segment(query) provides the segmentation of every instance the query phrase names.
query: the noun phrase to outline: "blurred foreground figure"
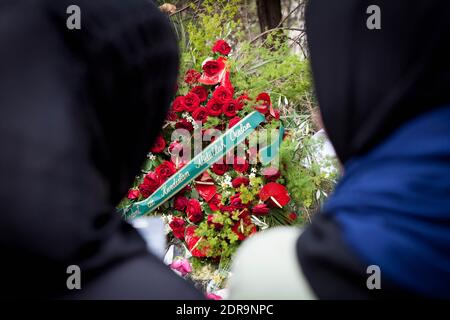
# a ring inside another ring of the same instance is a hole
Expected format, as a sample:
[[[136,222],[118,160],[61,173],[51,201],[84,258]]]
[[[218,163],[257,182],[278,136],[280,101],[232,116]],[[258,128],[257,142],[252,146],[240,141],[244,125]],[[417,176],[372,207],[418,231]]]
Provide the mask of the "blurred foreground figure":
[[[202,296],[153,256],[147,253],[146,244],[133,228],[123,221],[114,207],[125,194],[159,131],[174,91],[178,64],[177,46],[168,21],[150,1],[140,0],[28,1],[1,1],[0,8],[0,107],[0,173],[1,177],[0,196],[1,296],[7,298],[160,299],[196,299]],[[73,3],[81,8],[81,30],[69,30],[66,26],[66,8]],[[70,265],[80,266],[81,274],[81,290],[69,290],[66,283],[69,276],[66,272]]]
[[[326,299],[424,297],[437,298],[450,298],[450,31],[450,1],[436,0],[413,2],[404,0],[388,1],[370,1],[352,0],[334,1],[312,0],[309,5],[306,20],[314,80],[325,127],[338,156],[345,167],[345,174],[322,211],[304,231],[286,228],[263,233],[245,243],[236,260],[231,286],[231,298]],[[367,9],[373,3],[381,8],[381,29],[370,30],[365,23],[368,18]]]

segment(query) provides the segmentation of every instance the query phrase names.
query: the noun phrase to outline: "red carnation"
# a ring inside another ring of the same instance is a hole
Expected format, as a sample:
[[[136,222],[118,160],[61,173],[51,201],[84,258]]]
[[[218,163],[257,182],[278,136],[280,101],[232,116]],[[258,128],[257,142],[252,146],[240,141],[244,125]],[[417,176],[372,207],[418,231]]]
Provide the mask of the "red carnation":
[[[219,86],[213,93],[213,98],[215,98],[224,103],[227,102],[232,99],[233,95],[232,91],[229,89],[223,86]]]
[[[223,112],[226,116],[231,118],[236,116],[237,110],[237,102],[234,100],[230,100],[223,104]]]
[[[197,83],[201,75],[198,71],[191,69],[186,72],[184,80],[186,83],[191,85]]]
[[[290,202],[290,197],[286,188],[282,185],[274,182],[270,182],[261,188],[260,193],[259,191],[259,196],[262,201],[267,201],[268,204],[273,207],[277,207],[281,208],[286,205]]]
[[[250,181],[248,178],[244,177],[238,177],[232,180],[232,186],[235,188],[239,188],[241,185],[248,186]]]
[[[195,119],[193,120],[199,121],[203,123],[204,123],[207,121],[208,115],[207,109],[203,107],[198,107],[193,111],[192,116]]]
[[[231,128],[235,125],[240,121],[241,121],[241,118],[237,116],[233,117],[233,118],[229,120],[229,128]]]
[[[153,172],[149,172],[144,178],[144,180],[139,186],[139,190],[142,195],[144,198],[148,198],[156,189],[158,189],[162,182],[160,178],[157,173]]]
[[[176,129],[185,129],[191,132],[194,130],[192,123],[190,122],[186,119],[182,119],[178,121],[175,126]]]
[[[160,134],[156,139],[156,140],[153,146],[150,151],[155,154],[163,152],[166,146],[166,143],[164,139]]]
[[[248,168],[249,170],[249,165],[248,161],[244,158],[238,157],[236,157],[234,161],[233,168],[236,171],[242,173],[247,172]]]
[[[192,88],[190,92],[197,95],[199,98],[200,102],[203,102],[207,100],[208,94],[207,90],[205,87],[201,86],[197,86],[193,88]]]
[[[140,194],[139,190],[137,189],[130,189],[128,193],[127,198],[131,200],[135,200],[135,199],[139,198]]]
[[[212,50],[215,54],[216,52],[226,56],[230,53],[231,49],[231,48],[227,42],[223,40],[217,40],[212,49]]]
[[[183,102],[184,98],[183,96],[180,96],[174,99],[172,106],[172,110],[176,112],[181,112],[185,111]]]
[[[178,217],[174,217],[169,224],[170,228],[171,228],[173,233],[175,237],[182,240],[184,239],[185,231],[185,223],[184,219]]]
[[[198,200],[194,199],[189,199],[187,203],[186,209],[186,213],[188,217],[188,218],[191,222],[196,223],[201,221],[203,217],[202,209],[200,204]]]
[[[155,170],[155,171],[162,180],[164,181],[166,180],[176,172],[176,168],[174,164],[172,162],[168,161],[164,161],[163,163],[158,166]]]
[[[269,214],[270,208],[264,203],[256,205],[252,208],[252,213],[255,215],[265,215]]]
[[[179,195],[177,195],[174,199],[174,209],[179,211],[183,211],[185,210],[187,206],[188,200],[186,197]]]
[[[196,94],[192,93],[188,93],[186,96],[185,95],[181,101],[181,102],[185,111],[192,112],[200,105],[200,100],[198,96]]]
[[[220,164],[221,163],[215,163],[211,168],[212,171],[216,174],[221,176],[225,174],[228,170],[228,165],[224,163]]]
[[[270,182],[275,182],[281,175],[280,171],[276,168],[272,167],[267,167],[269,168],[264,168],[262,171],[262,175]]]

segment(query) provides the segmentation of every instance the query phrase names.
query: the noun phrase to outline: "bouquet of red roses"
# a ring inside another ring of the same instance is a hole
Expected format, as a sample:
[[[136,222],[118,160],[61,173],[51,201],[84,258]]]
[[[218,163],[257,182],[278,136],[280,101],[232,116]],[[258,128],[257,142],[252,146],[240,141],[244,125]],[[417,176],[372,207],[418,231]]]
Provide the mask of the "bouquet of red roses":
[[[270,130],[279,132],[282,127],[279,111],[274,108],[269,94],[263,92],[253,98],[244,93],[245,88],[233,88],[229,55],[232,49],[225,40],[218,40],[212,49],[213,57],[207,59],[202,63],[201,70],[188,70],[178,90],[181,94],[175,98],[161,133],[151,150],[143,170],[144,174],[137,179],[133,188],[129,190],[128,198],[122,203],[122,207],[128,207],[151,196],[182,168],[191,164],[191,156],[201,155],[202,150],[241,121],[246,116],[255,111],[263,115],[264,121],[255,129],[255,134],[248,137],[234,150],[223,155],[222,160],[216,162],[181,189],[176,195],[168,199],[151,214],[162,214],[170,227],[169,236],[170,241],[184,244],[193,257],[214,262],[225,259],[229,259],[242,241],[259,230],[270,227],[275,220],[279,224],[288,224],[297,219],[290,206],[290,196],[285,186],[276,161],[276,155],[272,154],[270,163],[266,161],[260,161],[262,156],[257,147],[262,135],[267,142],[267,134]]]

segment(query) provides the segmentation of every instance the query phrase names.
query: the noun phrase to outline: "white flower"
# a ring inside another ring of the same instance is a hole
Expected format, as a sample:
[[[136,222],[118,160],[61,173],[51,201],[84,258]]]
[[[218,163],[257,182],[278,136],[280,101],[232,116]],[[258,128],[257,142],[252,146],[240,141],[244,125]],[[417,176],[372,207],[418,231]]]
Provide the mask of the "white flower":
[[[255,173],[251,173],[250,175],[249,173],[249,177],[250,179],[255,178],[256,174],[255,176]]]
[[[252,173],[256,173],[257,171],[257,169],[253,167],[252,166],[251,171]]]

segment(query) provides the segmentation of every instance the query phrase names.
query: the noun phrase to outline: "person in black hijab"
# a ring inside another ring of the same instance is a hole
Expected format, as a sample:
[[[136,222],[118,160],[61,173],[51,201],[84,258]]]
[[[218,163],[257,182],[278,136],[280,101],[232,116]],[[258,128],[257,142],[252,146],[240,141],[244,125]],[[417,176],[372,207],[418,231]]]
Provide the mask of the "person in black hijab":
[[[169,22],[151,2],[142,0],[64,0],[52,1],[13,0],[0,3],[0,37],[2,44],[0,51],[0,175],[0,225],[2,298],[156,299],[197,299],[203,296],[147,251],[144,241],[130,225],[123,221],[115,206],[127,191],[160,129],[175,88],[178,65],[178,49]],[[81,10],[81,30],[66,28],[67,8],[76,4]],[[69,290],[66,284],[68,277],[67,268],[72,265],[80,266],[81,274],[81,290]]]
[[[310,225],[302,232],[293,228],[270,231],[246,243],[236,259],[235,274],[231,287],[232,298],[293,298],[348,299],[417,297],[438,298],[450,298],[450,28],[450,2],[443,0],[417,1],[372,1],[350,0],[334,1],[312,0],[307,8],[306,23],[314,82],[325,128],[344,167],[344,174],[334,193]],[[374,5],[379,7],[380,29],[368,27],[367,21],[376,10],[367,10]],[[251,265],[257,265],[257,274],[249,271]],[[263,280],[262,273],[271,280]]]

